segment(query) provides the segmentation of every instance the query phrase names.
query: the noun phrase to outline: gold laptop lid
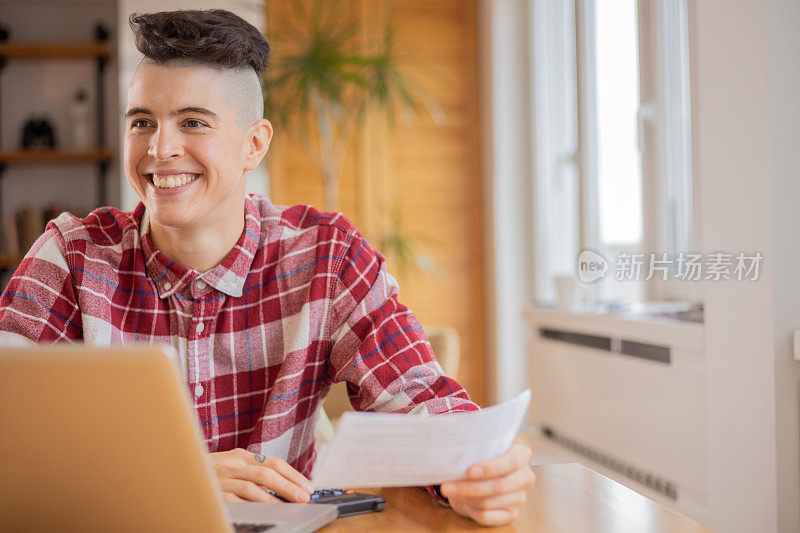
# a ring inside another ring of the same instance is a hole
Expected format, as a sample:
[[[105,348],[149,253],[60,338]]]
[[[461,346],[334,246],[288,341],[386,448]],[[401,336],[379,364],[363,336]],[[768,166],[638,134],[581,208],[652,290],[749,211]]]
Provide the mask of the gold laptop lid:
[[[198,428],[189,415],[188,399],[168,357],[157,348],[147,346],[107,348],[53,345],[0,350],[0,531],[117,531],[121,532],[186,531],[230,532]]]

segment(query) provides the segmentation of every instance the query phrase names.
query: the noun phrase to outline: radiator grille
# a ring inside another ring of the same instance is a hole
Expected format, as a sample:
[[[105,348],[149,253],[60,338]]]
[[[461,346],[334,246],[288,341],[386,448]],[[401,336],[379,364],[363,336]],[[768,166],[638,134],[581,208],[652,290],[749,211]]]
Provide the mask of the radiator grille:
[[[592,335],[548,328],[539,328],[540,337],[548,339],[597,349],[640,358],[662,363],[671,364],[671,351],[669,347],[649,344],[623,339]]]
[[[555,432],[551,427],[543,426],[541,430],[544,436],[604,466],[663,495],[672,500],[677,500],[677,484],[673,481],[669,480],[610,455],[596,450],[578,441]]]

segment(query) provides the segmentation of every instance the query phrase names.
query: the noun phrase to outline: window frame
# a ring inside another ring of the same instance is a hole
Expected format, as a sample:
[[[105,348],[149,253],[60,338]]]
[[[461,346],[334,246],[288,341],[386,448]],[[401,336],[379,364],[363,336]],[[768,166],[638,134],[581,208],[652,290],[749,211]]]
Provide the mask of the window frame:
[[[612,266],[617,252],[670,254],[672,258],[679,252],[690,252],[696,241],[692,223],[694,212],[691,171],[691,130],[686,0],[636,0],[639,43],[640,107],[637,115],[639,144],[641,153],[643,227],[641,247],[607,247],[601,243],[596,132],[596,83],[593,53],[595,0],[576,0],[569,2],[554,0],[532,0],[531,20],[533,71],[534,142],[536,179],[534,205],[536,294],[539,299],[553,299],[552,278],[564,270],[563,257],[572,254],[573,266],[581,250],[590,249],[602,253]],[[614,296],[623,295],[626,300],[664,300],[677,299],[700,300],[701,285],[653,276],[650,281],[614,283]],[[577,175],[578,187],[577,241],[554,242],[545,235],[554,222],[553,211],[568,208],[569,201],[553,197],[553,184],[563,180],[571,167]],[[560,114],[564,122],[575,121],[574,147],[570,147],[569,135],[554,138],[553,116]],[[553,50],[568,48],[570,38],[574,44],[574,57],[562,53],[563,64],[558,64]],[[574,106],[574,117],[569,112],[570,104]],[[570,74],[574,82],[570,88]]]

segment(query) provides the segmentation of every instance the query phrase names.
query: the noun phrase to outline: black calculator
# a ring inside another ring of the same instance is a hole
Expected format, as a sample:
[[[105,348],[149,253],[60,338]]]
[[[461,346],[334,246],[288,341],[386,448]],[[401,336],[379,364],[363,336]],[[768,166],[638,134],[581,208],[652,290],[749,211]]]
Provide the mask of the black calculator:
[[[336,489],[317,489],[310,496],[311,503],[337,504],[338,517],[342,517],[372,512],[382,511],[385,507],[386,501],[381,497],[370,494],[356,492],[352,490]]]
[[[317,489],[310,496],[310,503],[318,503],[333,504],[337,505],[338,515],[339,518],[358,514],[381,511],[385,508],[386,501],[381,497],[370,494],[360,493],[351,490],[328,488],[330,489]],[[289,501],[271,490],[266,490],[272,495],[284,501]]]

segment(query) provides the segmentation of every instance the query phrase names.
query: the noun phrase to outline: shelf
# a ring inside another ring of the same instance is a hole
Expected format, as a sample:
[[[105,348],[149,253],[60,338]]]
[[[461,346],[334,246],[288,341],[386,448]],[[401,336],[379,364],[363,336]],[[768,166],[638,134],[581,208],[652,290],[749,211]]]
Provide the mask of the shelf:
[[[14,267],[19,264],[22,260],[26,254],[12,255],[4,254],[0,254],[0,268]]]
[[[0,44],[0,57],[29,59],[66,58],[109,57],[111,51],[109,43],[14,43],[10,44]]]
[[[105,95],[105,74],[114,49],[108,41],[60,42],[6,42],[0,42],[0,71],[3,71],[9,60],[68,60],[89,61],[95,65],[96,96],[97,110],[95,114],[98,135],[97,146],[89,149],[55,148],[12,149],[0,150],[0,177],[4,174],[10,164],[46,165],[55,164],[92,164],[98,167],[98,197],[101,204],[107,203],[107,173],[114,153],[105,147],[104,120],[107,113]],[[12,270],[23,260],[24,254],[0,253],[0,272]],[[0,212],[0,220],[5,220]]]
[[[36,163],[59,162],[107,162],[111,160],[111,154],[108,150],[94,149],[96,150],[42,149],[31,150],[4,151],[0,152],[0,163]]]

